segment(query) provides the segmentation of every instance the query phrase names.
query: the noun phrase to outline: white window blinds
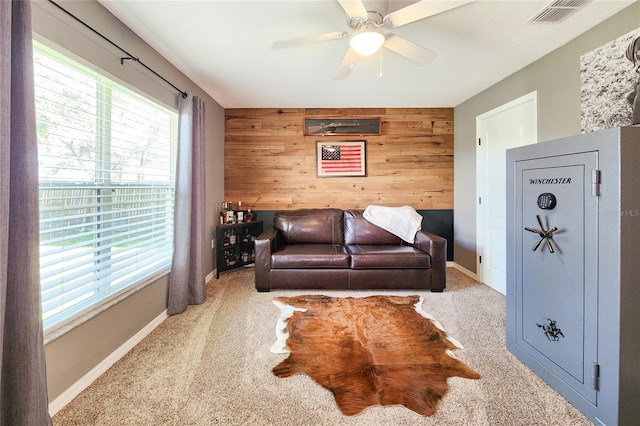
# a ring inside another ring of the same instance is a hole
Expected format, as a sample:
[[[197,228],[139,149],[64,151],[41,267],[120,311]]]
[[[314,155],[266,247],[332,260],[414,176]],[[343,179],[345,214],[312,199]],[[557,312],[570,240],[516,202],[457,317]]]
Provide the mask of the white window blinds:
[[[168,271],[172,256],[174,180],[177,114],[39,43],[34,40],[34,61],[39,167],[40,213],[40,263],[43,323],[45,331],[55,328],[83,315],[131,288],[145,283]]]

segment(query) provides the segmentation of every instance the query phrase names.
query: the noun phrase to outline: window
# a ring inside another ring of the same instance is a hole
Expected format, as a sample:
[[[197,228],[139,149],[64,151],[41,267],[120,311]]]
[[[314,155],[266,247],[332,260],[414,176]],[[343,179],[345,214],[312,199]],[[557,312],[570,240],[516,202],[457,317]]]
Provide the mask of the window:
[[[168,272],[172,257],[175,154],[177,119],[176,112],[161,106],[34,40],[35,95],[38,138],[40,216],[40,264],[43,326],[47,334],[91,313],[108,302],[151,281]]]

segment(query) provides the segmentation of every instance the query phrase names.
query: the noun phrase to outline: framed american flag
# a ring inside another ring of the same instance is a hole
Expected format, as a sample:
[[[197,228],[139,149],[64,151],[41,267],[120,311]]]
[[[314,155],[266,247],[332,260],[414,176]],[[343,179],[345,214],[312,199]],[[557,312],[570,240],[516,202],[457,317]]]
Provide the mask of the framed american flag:
[[[334,141],[333,142],[321,141],[316,141],[316,164],[318,177],[341,177],[366,176],[366,141]]]

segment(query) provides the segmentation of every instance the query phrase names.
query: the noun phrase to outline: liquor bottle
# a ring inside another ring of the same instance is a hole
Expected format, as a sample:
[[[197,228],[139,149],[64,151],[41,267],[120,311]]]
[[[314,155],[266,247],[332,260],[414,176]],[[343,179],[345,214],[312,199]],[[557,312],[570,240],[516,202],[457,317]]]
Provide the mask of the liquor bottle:
[[[230,245],[230,241],[229,232],[227,231],[225,231],[223,239],[223,246],[225,246],[225,247]]]
[[[221,207],[219,214],[219,224],[222,225],[226,224],[227,220],[226,215],[226,203],[224,202],[222,202]]]
[[[227,205],[227,223],[230,224],[234,223],[234,215],[233,206],[231,201],[229,201]]]

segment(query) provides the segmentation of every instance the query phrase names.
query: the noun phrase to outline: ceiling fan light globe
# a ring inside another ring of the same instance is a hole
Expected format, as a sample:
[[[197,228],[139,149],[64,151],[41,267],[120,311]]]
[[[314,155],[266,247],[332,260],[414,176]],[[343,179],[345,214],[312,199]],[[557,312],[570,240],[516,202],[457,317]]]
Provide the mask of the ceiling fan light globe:
[[[385,36],[379,30],[369,30],[357,32],[351,35],[349,42],[350,47],[359,55],[364,56],[369,56],[377,52],[384,43],[385,41]]]

